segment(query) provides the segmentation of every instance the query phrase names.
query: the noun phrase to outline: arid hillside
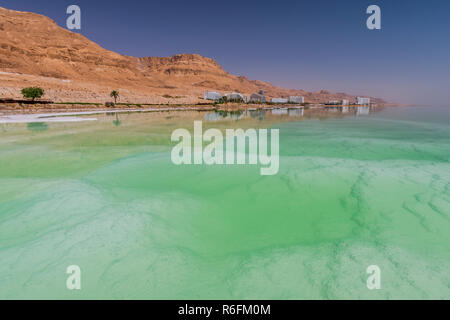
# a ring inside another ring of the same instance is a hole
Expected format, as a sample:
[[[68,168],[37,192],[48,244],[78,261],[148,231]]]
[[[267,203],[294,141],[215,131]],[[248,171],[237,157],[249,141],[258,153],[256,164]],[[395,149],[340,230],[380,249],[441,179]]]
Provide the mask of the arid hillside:
[[[336,94],[323,90],[319,92],[308,92],[300,90],[278,88],[268,83],[229,74],[213,59],[194,54],[180,54],[169,57],[149,57],[139,58],[121,55],[105,49],[83,36],[60,27],[49,18],[38,14],[8,10],[0,7],[0,98],[20,98],[20,89],[26,86],[39,86],[45,89],[47,98],[58,102],[104,102],[110,100],[109,93],[112,89],[120,90],[120,101],[134,103],[192,103],[201,101],[204,91],[209,90],[224,92],[234,91],[249,94],[263,89],[268,97],[286,97],[290,95],[304,95],[307,102],[322,102],[332,99],[341,99],[346,98],[352,101],[354,97],[342,93]]]

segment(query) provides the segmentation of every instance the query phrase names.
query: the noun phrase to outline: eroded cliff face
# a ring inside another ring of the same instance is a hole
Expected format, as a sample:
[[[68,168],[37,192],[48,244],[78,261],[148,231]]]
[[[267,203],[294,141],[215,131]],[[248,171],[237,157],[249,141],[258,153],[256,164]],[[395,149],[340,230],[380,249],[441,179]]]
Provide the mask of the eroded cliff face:
[[[19,97],[21,88],[25,86],[38,85],[46,90],[46,97],[56,101],[89,102],[104,102],[109,99],[109,93],[113,88],[121,91],[121,101],[136,103],[197,103],[205,90],[228,91],[235,91],[247,94],[263,89],[269,97],[296,95],[304,95],[307,101],[314,102],[346,98],[352,100],[352,96],[341,94],[308,92],[301,90],[283,89],[261,81],[252,81],[244,77],[229,74],[213,59],[194,54],[178,54],[171,57],[149,57],[139,58],[121,55],[105,49],[83,36],[60,27],[49,18],[38,14],[8,10],[0,7],[0,97]]]

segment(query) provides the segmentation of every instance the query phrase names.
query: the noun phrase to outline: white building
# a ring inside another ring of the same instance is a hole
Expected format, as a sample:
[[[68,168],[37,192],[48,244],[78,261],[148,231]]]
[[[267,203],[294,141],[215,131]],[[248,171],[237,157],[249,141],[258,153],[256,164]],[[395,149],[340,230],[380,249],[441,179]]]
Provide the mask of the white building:
[[[288,99],[284,98],[272,98],[271,101],[273,103],[281,104],[288,103]]]
[[[370,98],[361,97],[357,97],[357,105],[370,105],[371,101],[370,103]]]
[[[328,105],[339,105],[339,101],[335,100],[330,100],[328,103]]]
[[[341,103],[341,105],[346,106],[350,105],[349,104],[349,100],[345,99],[343,99]]]
[[[216,92],[205,92],[204,97],[205,100],[218,100],[222,98],[223,96],[220,94]]]
[[[264,103],[266,102],[266,98],[263,91],[260,91],[260,93],[253,93],[250,97],[250,102],[257,102]]]
[[[305,101],[303,96],[290,96],[289,98],[289,102],[292,103],[304,103]]]
[[[224,96],[226,96],[228,100],[234,100],[245,101],[244,97],[243,95],[239,93],[234,92],[232,93],[227,94]]]

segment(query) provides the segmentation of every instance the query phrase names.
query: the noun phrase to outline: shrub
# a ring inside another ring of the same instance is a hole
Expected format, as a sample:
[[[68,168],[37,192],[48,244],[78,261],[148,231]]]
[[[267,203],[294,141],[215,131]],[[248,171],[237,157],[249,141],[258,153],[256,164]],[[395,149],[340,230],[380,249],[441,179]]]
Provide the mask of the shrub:
[[[36,98],[40,98],[44,95],[44,91],[42,88],[38,87],[29,87],[21,90],[21,92],[24,97],[25,98],[30,99],[31,97],[32,101],[35,101]]]

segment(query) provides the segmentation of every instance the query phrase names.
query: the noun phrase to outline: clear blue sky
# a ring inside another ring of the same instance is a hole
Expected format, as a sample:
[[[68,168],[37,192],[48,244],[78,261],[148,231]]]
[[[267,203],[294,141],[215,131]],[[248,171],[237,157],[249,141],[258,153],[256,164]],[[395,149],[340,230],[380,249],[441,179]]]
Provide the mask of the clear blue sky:
[[[251,0],[234,1],[172,0],[123,1],[113,0],[2,0],[0,5],[9,9],[37,12],[48,16],[65,27],[67,5],[78,4],[82,11],[82,34],[107,49],[133,56],[168,56],[178,53],[195,53],[214,58],[230,73],[270,82],[284,87],[304,89],[314,91],[321,89],[382,97],[392,101],[408,103],[447,104],[450,99],[450,0],[338,0],[255,1]],[[366,8],[372,4],[380,5],[382,12],[382,30],[369,31],[366,27]]]

